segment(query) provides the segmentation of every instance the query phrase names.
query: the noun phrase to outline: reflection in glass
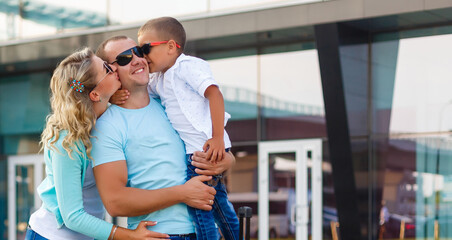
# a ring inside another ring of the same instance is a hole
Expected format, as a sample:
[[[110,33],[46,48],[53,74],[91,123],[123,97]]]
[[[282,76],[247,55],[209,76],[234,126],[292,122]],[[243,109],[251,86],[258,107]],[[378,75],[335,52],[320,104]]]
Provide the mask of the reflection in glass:
[[[252,192],[257,193],[258,189],[257,176],[258,161],[257,150],[257,146],[253,145],[251,146],[235,146],[230,150],[233,152],[236,159],[236,164],[234,165],[229,173],[227,180],[227,188],[229,193],[245,193]]]
[[[208,0],[191,0],[189,4],[188,2],[183,0],[172,0],[153,2],[146,0],[109,0],[110,11],[110,15],[112,22],[120,24],[143,22],[153,18],[165,16],[172,16],[174,17],[186,15],[192,15],[198,13],[205,13],[208,6]]]
[[[368,52],[368,43],[359,44],[355,44],[340,46],[341,58],[341,64],[342,76],[344,80],[343,84],[345,101],[346,105],[348,126],[350,136],[362,136],[367,134],[368,124],[368,83],[367,79],[368,71],[368,54],[364,54]]]
[[[242,57],[226,58],[208,61],[215,79],[219,84],[224,98],[226,111],[230,113],[233,120],[256,119],[257,115],[257,56],[246,56]]]
[[[287,5],[294,4],[298,4],[316,2],[323,1],[325,0],[301,0],[297,1],[271,0],[231,0],[227,1],[219,0],[206,0],[210,2],[209,3],[210,9],[208,9],[212,11],[225,10],[234,9],[246,7],[246,8],[255,7],[261,7],[266,5],[270,7],[275,7],[275,4],[282,4],[286,3]]]
[[[394,86],[399,40],[392,40],[390,41],[376,42],[371,45],[372,51],[372,82],[371,86],[372,90],[371,97],[372,109],[372,116],[371,127],[374,134],[389,134],[389,129],[393,100]]]
[[[45,118],[48,113],[50,108],[49,99],[49,85],[50,73],[46,72],[40,72],[27,74],[2,77],[0,83],[0,112],[11,113],[15,114],[0,114],[0,120],[2,123],[0,126],[0,134],[10,135],[12,137],[21,138],[16,134],[20,133],[24,135],[28,133],[33,134],[40,133],[45,122]],[[9,154],[14,154],[17,152],[7,152]],[[20,88],[20,92],[16,90]],[[10,99],[16,99],[13,101]]]
[[[407,39],[401,39],[398,52],[396,76],[395,81],[393,103],[390,125],[390,129],[391,133],[412,133],[429,132],[448,131],[452,129],[452,97],[449,90],[452,89],[452,82],[450,78],[452,75],[452,58],[450,53],[452,52],[452,34],[440,35]]]
[[[431,238],[437,234],[441,238],[451,238],[452,234],[448,229],[452,229],[452,139],[433,137],[404,139],[394,139],[390,141],[390,157],[385,172],[383,198],[388,215],[379,221],[381,225],[380,234],[384,239],[390,239],[398,237],[402,234],[407,238],[414,238],[418,239]]]
[[[269,232],[270,239],[275,239],[281,237],[291,239],[295,239],[295,225],[291,223],[290,219],[295,212],[296,198],[295,192],[296,186],[295,187],[296,166],[295,153],[277,153],[273,154],[269,154]],[[308,202],[310,202],[310,196],[308,196]],[[308,195],[310,195],[310,191],[308,191]],[[308,179],[311,179],[307,176]]]
[[[416,171],[416,145],[415,141],[400,139],[393,139],[389,141],[386,164],[386,169],[384,173],[384,182],[382,206],[379,215],[379,235],[383,239],[391,239],[399,237],[401,233],[407,238],[415,236],[416,202],[416,189],[418,189],[416,182],[416,176],[418,175]],[[423,204],[422,200],[419,204]]]
[[[257,56],[246,56],[242,57],[237,57],[212,60],[208,61],[215,79],[219,83],[225,102],[225,110],[232,116],[228,122],[226,128],[230,137],[232,142],[247,141],[257,141],[257,119],[258,115],[257,98],[257,87],[258,83],[257,70]]]
[[[319,137],[326,136],[324,112],[323,97],[318,61],[317,50],[305,50],[299,51],[268,54],[260,56],[260,104],[263,120],[262,138],[266,140],[270,140]]]
[[[4,189],[0,192],[0,239],[7,239],[8,229],[8,225],[7,216],[8,212],[7,195],[6,190],[7,192],[8,186],[7,180],[8,176],[8,167],[6,159],[4,157],[0,157],[0,189]]]
[[[50,35],[60,32],[64,32],[72,29],[92,28],[101,26],[112,25],[138,23],[142,23],[150,19],[163,16],[172,16],[176,17],[187,16],[192,16],[198,14],[224,14],[225,11],[232,11],[236,12],[254,9],[262,9],[324,1],[327,0],[299,0],[295,1],[283,0],[236,0],[232,1],[206,0],[191,0],[189,4],[183,0],[172,0],[153,2],[146,0],[115,0],[97,1],[85,0],[71,1],[49,0],[2,0],[0,3],[0,22],[5,23],[6,29],[0,28],[0,41],[5,40]],[[25,6],[20,9],[20,5]]]
[[[70,1],[42,0],[29,0],[27,1],[15,0],[0,1],[0,19],[5,18],[7,23],[5,32],[0,33],[0,40],[6,40],[20,38],[27,38],[41,36],[47,36],[70,29],[79,28],[90,28],[108,25],[107,6],[105,1],[92,1],[88,0]]]
[[[450,94],[452,70],[451,46],[452,34],[425,36],[418,33],[437,32],[437,27],[424,31],[417,31],[419,37],[386,40],[382,37],[377,37],[379,40],[373,44],[373,90],[374,124],[372,128],[375,134],[387,133],[385,126],[389,127],[390,139],[380,139],[384,143],[381,148],[376,149],[378,153],[376,163],[381,167],[383,188],[380,212],[380,222],[379,235],[384,239],[392,239],[401,237],[419,239],[433,239],[435,235],[446,240],[452,237],[452,196],[452,139],[449,132],[452,128],[452,98]]]
[[[258,175],[258,163],[257,146],[253,145],[249,146],[241,146],[233,147],[230,151],[234,153],[236,159],[236,163],[229,172],[225,180],[228,192],[228,198],[233,205],[236,213],[238,209],[243,206],[251,207],[253,213],[250,224],[250,233],[252,237],[257,237],[258,215],[258,181],[257,183]]]
[[[417,187],[416,198],[416,237],[426,237],[434,235],[436,231],[435,224],[439,227],[439,237],[443,237],[448,238],[452,237],[452,233],[444,230],[452,228],[452,186],[451,182],[452,172],[452,139],[434,138],[429,138],[425,139],[418,139],[416,142],[416,161],[417,169],[416,173],[417,177],[416,182]]]
[[[23,165],[21,166],[16,166],[16,222],[16,229],[17,239],[24,239],[28,221],[31,214],[34,210],[33,208],[34,204],[34,165]]]

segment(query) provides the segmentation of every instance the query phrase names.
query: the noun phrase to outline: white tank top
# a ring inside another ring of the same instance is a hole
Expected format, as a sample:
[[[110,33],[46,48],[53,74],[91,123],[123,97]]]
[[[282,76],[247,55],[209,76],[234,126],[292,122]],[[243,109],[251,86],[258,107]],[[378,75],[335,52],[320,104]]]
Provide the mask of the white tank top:
[[[29,223],[31,228],[37,233],[46,238],[53,240],[92,240],[93,238],[74,231],[68,228],[64,224],[61,228],[57,228],[58,224],[54,214],[42,207],[31,215]],[[83,203],[85,211],[90,214],[103,220],[105,211],[99,194],[96,185],[90,160],[90,162],[86,170],[84,183],[82,191],[83,195]]]

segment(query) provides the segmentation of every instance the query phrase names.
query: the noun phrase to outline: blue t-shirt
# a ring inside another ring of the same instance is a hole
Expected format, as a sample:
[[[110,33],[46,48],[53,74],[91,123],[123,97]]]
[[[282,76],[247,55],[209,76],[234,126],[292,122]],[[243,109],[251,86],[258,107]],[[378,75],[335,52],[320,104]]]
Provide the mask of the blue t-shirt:
[[[92,155],[95,166],[114,161],[126,160],[128,172],[128,179],[127,186],[136,188],[152,190],[184,184],[186,175],[185,152],[184,144],[177,133],[172,127],[161,105],[151,98],[148,106],[140,109],[127,109],[112,105],[107,110],[97,121],[93,134],[92,145],[93,143]],[[142,216],[128,218],[129,228],[135,229],[140,221],[147,220],[158,221],[157,225],[149,228],[153,231],[171,234],[178,234],[193,233],[194,229],[185,204],[177,204],[170,207]]]

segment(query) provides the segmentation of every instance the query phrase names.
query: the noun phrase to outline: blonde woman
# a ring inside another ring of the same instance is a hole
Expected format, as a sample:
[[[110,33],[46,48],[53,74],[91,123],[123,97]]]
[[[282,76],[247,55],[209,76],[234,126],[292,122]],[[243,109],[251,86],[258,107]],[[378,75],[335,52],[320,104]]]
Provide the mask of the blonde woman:
[[[154,232],[147,230],[146,226],[156,225],[155,221],[141,222],[135,230],[131,230],[119,227],[102,220],[104,209],[96,187],[92,171],[90,132],[93,128],[97,117],[101,115],[107,107],[108,100],[115,91],[119,89],[121,85],[115,68],[98,58],[90,49],[86,48],[72,54],[63,60],[54,71],[50,84],[51,92],[50,104],[52,112],[47,118],[47,123],[42,134],[41,144],[43,145],[47,176],[37,189],[43,203],[41,208],[31,215],[25,239],[75,239],[79,240],[92,239],[159,239],[168,238],[168,235]]]

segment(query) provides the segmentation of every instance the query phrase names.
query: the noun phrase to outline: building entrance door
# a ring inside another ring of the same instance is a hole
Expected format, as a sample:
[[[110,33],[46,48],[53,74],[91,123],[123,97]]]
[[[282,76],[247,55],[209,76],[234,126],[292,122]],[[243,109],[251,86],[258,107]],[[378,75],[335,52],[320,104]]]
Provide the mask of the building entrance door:
[[[259,229],[258,234],[260,240],[283,238],[299,240],[322,240],[322,143],[321,139],[309,139],[307,140],[269,141],[259,143],[258,182],[258,193],[259,197],[258,214]]]
[[[8,228],[8,240],[24,239],[27,226],[30,215],[39,207],[41,206],[41,201],[36,191],[37,186],[42,182],[44,174],[44,157],[40,153],[35,155],[28,155],[12,156],[8,157],[8,217],[9,221]]]

